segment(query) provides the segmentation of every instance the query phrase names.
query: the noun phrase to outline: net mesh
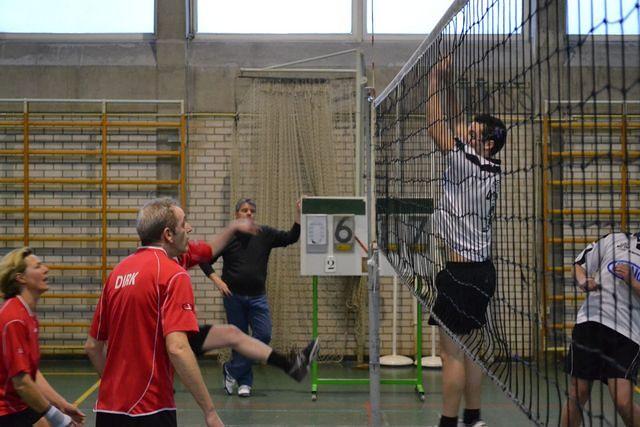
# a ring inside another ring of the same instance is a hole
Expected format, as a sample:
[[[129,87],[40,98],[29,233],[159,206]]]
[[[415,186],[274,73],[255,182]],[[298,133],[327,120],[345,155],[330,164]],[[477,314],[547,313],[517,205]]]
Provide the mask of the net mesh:
[[[301,195],[330,196],[351,195],[354,189],[353,165],[355,85],[353,79],[263,78],[252,78],[238,108],[240,112],[232,158],[231,185],[231,198],[232,204],[241,197],[253,197],[257,203],[257,218],[260,223],[281,229],[289,229],[295,217],[295,202]],[[307,344],[295,341],[292,337],[311,336],[311,278],[299,276],[299,246],[294,245],[271,252],[267,288],[273,323],[273,347],[284,351]],[[321,360],[328,361],[340,360],[346,351],[353,351],[355,346],[361,355],[364,342],[363,312],[365,313],[366,289],[357,278],[328,278],[322,278],[320,294],[320,319],[319,332],[323,339]],[[337,323],[338,318],[346,320]]]
[[[443,187],[453,182],[445,179],[446,159],[430,135],[453,139],[452,129],[465,129],[476,114],[486,113],[502,119],[508,130],[506,147],[497,155],[501,160],[501,185],[492,222],[491,257],[497,271],[497,287],[488,309],[486,327],[456,338],[490,376],[537,425],[558,425],[561,403],[567,399],[569,380],[561,365],[584,293],[574,285],[571,268],[577,255],[587,244],[610,232],[638,231],[640,193],[635,175],[638,171],[640,106],[638,27],[640,21],[638,1],[554,1],[470,0],[456,2],[390,85],[376,98],[376,189],[379,244],[403,279],[424,305],[431,309],[436,297],[434,274],[446,268],[442,262],[452,245],[424,209],[433,200],[436,214],[443,204]],[[605,384],[598,383],[584,409],[587,424],[620,425]],[[640,314],[634,305],[631,318]],[[435,106],[440,114],[434,118]]]

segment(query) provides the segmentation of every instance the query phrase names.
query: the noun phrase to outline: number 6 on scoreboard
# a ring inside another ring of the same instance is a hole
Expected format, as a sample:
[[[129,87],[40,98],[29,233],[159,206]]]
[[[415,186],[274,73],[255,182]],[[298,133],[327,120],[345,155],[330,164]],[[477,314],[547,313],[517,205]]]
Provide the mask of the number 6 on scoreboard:
[[[333,217],[334,231],[334,250],[337,252],[352,252],[354,247],[355,227],[355,219],[353,215],[337,215]]]

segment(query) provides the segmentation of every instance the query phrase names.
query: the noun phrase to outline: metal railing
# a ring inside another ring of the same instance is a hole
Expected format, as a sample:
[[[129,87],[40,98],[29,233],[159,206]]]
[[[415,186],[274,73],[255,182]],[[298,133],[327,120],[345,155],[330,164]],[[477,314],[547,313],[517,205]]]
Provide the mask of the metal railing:
[[[110,215],[136,215],[137,209],[109,205],[109,189],[120,189],[129,186],[174,187],[182,205],[186,203],[186,155],[186,120],[183,101],[54,99],[0,99],[0,105],[10,111],[0,113],[0,131],[10,131],[22,146],[18,148],[0,149],[0,156],[7,158],[22,158],[22,176],[0,177],[0,188],[15,185],[22,194],[22,202],[14,206],[0,206],[0,214],[22,214],[22,235],[0,235],[0,242],[16,242],[27,246],[34,242],[64,242],[92,243],[99,245],[100,262],[93,264],[53,264],[48,266],[52,270],[93,271],[100,272],[102,284],[106,279],[108,272],[113,266],[108,264],[108,242],[138,242],[137,237],[109,234],[107,224]],[[108,165],[124,159],[135,157],[175,158],[179,168],[179,176],[175,179],[126,179],[109,177]],[[30,227],[33,214],[82,214],[95,214],[101,226],[97,234],[49,234],[33,233]],[[135,133],[139,131],[150,132],[161,130],[175,130],[179,139],[179,148],[169,150],[113,149],[110,145],[109,137],[113,131]],[[29,171],[34,157],[45,158],[77,159],[79,165],[91,158],[100,175],[88,178],[34,177]],[[46,188],[65,189],[80,187],[80,191],[90,188],[100,193],[99,206],[41,206],[33,203],[31,193],[35,186]],[[49,131],[56,135],[69,129],[90,133],[98,137],[98,149],[62,149],[57,146],[52,149],[31,147],[35,132],[42,135]],[[99,293],[63,292],[46,293],[43,298],[98,299]],[[86,328],[90,323],[83,321],[44,320],[39,324],[44,328],[57,327]],[[78,350],[83,346],[63,344],[59,345],[43,345],[44,350]],[[110,110],[124,107],[146,111],[126,113]],[[99,110],[87,112],[87,108]],[[149,109],[164,112],[148,112]]]

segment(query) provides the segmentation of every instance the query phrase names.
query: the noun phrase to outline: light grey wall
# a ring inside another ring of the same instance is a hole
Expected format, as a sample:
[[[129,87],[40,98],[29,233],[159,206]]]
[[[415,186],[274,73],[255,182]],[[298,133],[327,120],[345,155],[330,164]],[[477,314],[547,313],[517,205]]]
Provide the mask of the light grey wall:
[[[188,43],[185,39],[184,1],[157,0],[157,34],[152,38],[137,41],[60,39],[0,39],[0,98],[42,98],[185,99],[191,112],[235,112],[234,97],[235,79],[241,67],[258,68],[355,48],[365,51],[365,64],[370,68],[372,57],[376,62],[376,86],[380,90],[389,82],[419,44],[421,40],[399,41],[378,41],[372,49],[370,42],[341,41],[223,40],[204,40],[196,38]],[[308,65],[313,66],[355,68],[355,55],[347,55]]]
[[[263,40],[213,39],[196,38],[188,42],[185,37],[185,2],[173,0],[157,0],[157,29],[155,35],[136,41],[85,39],[22,39],[0,38],[0,98],[40,98],[185,99],[189,112],[235,112],[236,80],[240,68],[257,68],[294,61],[349,49],[361,49],[364,53],[369,85],[373,83],[371,65],[375,62],[375,86],[379,94],[395,75],[419,45],[421,40],[385,40],[378,37],[373,47],[369,41],[332,40],[299,41],[267,39]],[[594,54],[605,50],[606,46],[588,43],[579,55],[575,49],[570,57],[561,59],[573,68],[593,66],[610,70],[610,78],[618,79],[617,67],[625,56],[627,68],[638,59],[631,60],[639,51],[638,37],[627,37],[625,42],[608,40],[606,47],[607,55]],[[537,25],[542,35],[539,44],[544,49],[550,48],[563,50],[566,39],[564,35],[564,18],[555,16],[564,14],[564,1],[557,0],[560,7],[544,7],[536,13]],[[355,55],[344,55],[308,65],[336,68],[355,68]],[[568,77],[566,87],[572,86],[578,81]],[[525,38],[523,49],[530,42],[537,42]]]

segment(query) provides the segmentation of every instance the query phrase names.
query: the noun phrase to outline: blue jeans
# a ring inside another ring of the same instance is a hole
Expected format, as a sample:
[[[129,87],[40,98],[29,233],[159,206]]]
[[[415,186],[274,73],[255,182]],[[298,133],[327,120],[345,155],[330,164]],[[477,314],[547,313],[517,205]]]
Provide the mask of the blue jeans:
[[[271,342],[272,326],[270,312],[266,295],[256,296],[246,296],[233,294],[232,296],[223,298],[228,323],[234,325],[246,334],[251,327],[251,333],[253,337],[267,344]],[[252,360],[245,357],[234,351],[233,350],[231,360],[225,365],[228,373],[237,380],[239,385],[245,385],[252,386],[253,383]]]

